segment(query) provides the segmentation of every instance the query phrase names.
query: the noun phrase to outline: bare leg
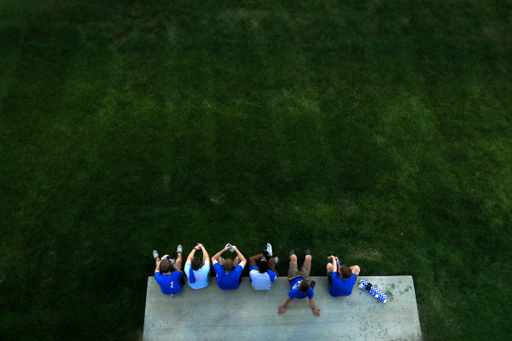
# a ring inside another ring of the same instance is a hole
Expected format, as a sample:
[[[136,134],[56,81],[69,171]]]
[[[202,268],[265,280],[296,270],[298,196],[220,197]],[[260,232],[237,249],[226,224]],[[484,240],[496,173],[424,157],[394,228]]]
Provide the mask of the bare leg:
[[[312,256],[310,255],[306,255],[304,264],[303,265],[300,272],[301,277],[303,277],[307,282],[311,282],[310,281],[309,275],[311,270],[311,266]]]
[[[275,258],[271,258],[268,262],[268,267],[278,275],[278,273],[275,269]]]
[[[349,268],[351,269],[353,274],[358,275],[359,275],[360,271],[360,267],[356,265],[353,266]]]
[[[177,269],[181,271],[182,267],[182,253],[178,253],[177,255],[177,259],[175,265],[173,266]]]

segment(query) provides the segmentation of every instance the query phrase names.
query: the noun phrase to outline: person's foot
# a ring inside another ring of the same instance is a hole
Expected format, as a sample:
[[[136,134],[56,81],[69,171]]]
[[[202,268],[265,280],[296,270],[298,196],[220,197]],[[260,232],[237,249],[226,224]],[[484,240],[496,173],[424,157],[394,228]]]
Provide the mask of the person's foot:
[[[306,255],[311,255],[311,250],[308,248],[306,251]]]
[[[159,257],[159,255],[157,251],[158,250],[153,250],[153,255],[154,259],[155,259]]]
[[[295,254],[294,250],[291,250],[289,254],[289,256],[294,255]]]
[[[175,264],[175,260],[172,258],[168,258],[169,261],[171,265],[174,264]]]
[[[272,247],[270,243],[267,243],[265,251],[268,253],[266,256],[271,257],[272,257],[273,253],[272,252]]]
[[[177,253],[182,253],[182,249],[183,251],[182,246],[181,244],[179,245],[178,245],[177,249]]]
[[[274,257],[275,261],[275,264],[276,266],[279,260],[279,258],[278,257]]]

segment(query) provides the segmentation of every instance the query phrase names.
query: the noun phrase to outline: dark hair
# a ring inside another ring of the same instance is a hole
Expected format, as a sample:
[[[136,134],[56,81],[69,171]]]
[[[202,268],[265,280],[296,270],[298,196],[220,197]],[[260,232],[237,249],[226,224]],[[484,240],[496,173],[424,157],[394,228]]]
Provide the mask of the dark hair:
[[[200,258],[194,257],[191,262],[191,266],[194,271],[196,271],[200,269],[202,265],[202,262]]]
[[[340,266],[340,273],[343,279],[349,279],[352,274],[352,273],[351,269],[347,266],[343,264],[343,265]]]
[[[266,261],[261,261],[259,267],[258,265],[259,272],[263,274],[264,273],[268,271],[268,262]]]
[[[299,289],[302,293],[306,293],[309,291],[310,285],[308,281],[304,280],[300,283]]]
[[[234,268],[234,264],[233,260],[228,258],[229,259],[226,259],[223,266],[225,271],[229,272],[230,271]]]
[[[160,263],[159,270],[160,268],[160,273],[164,274],[170,271],[172,272],[173,268],[170,263],[167,259],[163,259]]]

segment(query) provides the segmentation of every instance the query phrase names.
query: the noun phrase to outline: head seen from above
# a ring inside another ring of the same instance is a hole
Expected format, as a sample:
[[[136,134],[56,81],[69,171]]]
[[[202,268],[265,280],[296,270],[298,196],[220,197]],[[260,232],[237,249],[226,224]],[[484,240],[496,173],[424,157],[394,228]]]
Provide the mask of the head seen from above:
[[[343,264],[344,265],[339,266],[339,272],[343,279],[349,279],[352,274],[352,273],[351,269],[347,266]]]
[[[261,261],[258,267],[259,272],[262,273],[262,274],[267,272],[268,270],[268,262],[266,261]]]
[[[226,259],[223,266],[225,271],[227,272],[231,271],[234,267],[234,263],[233,260],[228,258],[229,259]]]
[[[171,272],[174,270],[169,261],[170,260],[164,259],[160,262],[160,264],[159,269],[162,274],[168,273],[170,270]]]
[[[306,293],[308,292],[310,288],[310,283],[305,280],[303,280],[300,282],[299,289],[302,293]]]
[[[194,257],[191,262],[191,266],[194,271],[196,271],[200,269],[202,265],[202,262],[200,258]]]

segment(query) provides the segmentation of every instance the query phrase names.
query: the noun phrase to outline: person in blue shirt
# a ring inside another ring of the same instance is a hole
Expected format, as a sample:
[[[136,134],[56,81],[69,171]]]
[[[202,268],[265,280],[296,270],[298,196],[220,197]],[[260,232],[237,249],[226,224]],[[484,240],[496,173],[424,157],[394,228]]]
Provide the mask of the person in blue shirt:
[[[349,296],[352,292],[352,290],[356,282],[358,274],[360,273],[360,267],[356,265],[349,267],[343,264],[339,261],[338,257],[331,255],[328,262],[327,267],[327,273],[329,286],[328,289],[330,294],[334,297],[345,296]],[[332,265],[337,263],[337,266]]]
[[[178,256],[176,261],[167,255],[160,258],[156,250],[153,251],[153,256],[155,260],[156,266],[154,273],[154,278],[160,286],[162,293],[168,295],[175,295],[180,293],[184,284],[183,276],[185,276],[181,270],[182,264],[182,246],[178,244],[177,251]]]
[[[313,314],[318,317],[320,316],[320,309],[315,304],[313,299],[314,295],[313,288],[310,287],[310,281],[309,274],[311,270],[311,264],[312,258],[310,248],[306,252],[305,261],[301,270],[298,270],[297,258],[293,250],[290,253],[289,260],[290,258],[290,265],[288,274],[288,278],[291,290],[288,295],[286,303],[278,308],[278,314],[282,315],[286,312],[287,306],[291,303],[293,299],[301,299],[308,298]]]
[[[224,248],[212,257],[212,261],[216,274],[216,282],[221,290],[228,290],[237,289],[242,279],[242,271],[245,266],[247,261],[237,247],[228,243]],[[228,250],[232,252],[236,252],[237,256],[234,260],[228,258],[224,260],[221,256],[221,254]]]

